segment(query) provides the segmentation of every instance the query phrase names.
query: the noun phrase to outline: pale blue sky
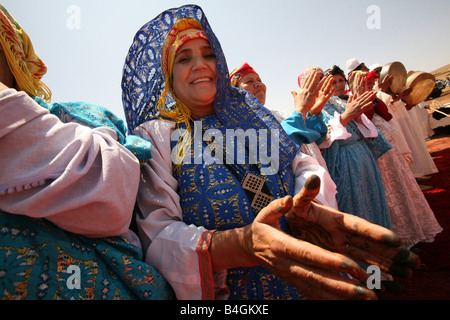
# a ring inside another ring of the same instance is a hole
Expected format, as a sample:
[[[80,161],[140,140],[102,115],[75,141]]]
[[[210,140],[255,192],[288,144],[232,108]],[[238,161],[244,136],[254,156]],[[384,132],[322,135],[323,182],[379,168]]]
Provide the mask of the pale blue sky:
[[[326,69],[337,63],[342,69],[349,58],[357,58],[368,66],[375,63],[386,64],[393,61],[402,61],[408,70],[432,71],[450,63],[450,0],[329,0],[317,1],[287,0],[212,0],[196,1],[158,0],[0,0],[31,37],[36,51],[48,66],[48,73],[43,79],[53,92],[53,101],[87,101],[105,106],[124,120],[121,98],[121,80],[123,64],[134,35],[140,27],[166,9],[192,3],[201,5],[224,50],[230,70],[246,61],[254,67],[268,87],[267,92],[266,107],[289,111],[292,107],[291,91],[297,89],[297,76],[304,66],[314,64]],[[370,6],[376,6],[381,14],[368,10]],[[79,15],[69,9],[74,5],[79,9]]]

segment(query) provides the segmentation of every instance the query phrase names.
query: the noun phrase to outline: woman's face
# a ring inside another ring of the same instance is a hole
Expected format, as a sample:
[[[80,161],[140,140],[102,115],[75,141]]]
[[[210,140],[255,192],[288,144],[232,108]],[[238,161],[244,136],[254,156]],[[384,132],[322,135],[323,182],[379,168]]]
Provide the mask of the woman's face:
[[[261,80],[258,74],[254,73],[251,73],[246,75],[238,82],[238,87],[247,91],[254,95],[260,102],[263,106],[265,104],[266,96],[266,86]]]
[[[193,119],[214,113],[214,101],[217,89],[217,81],[218,77],[216,67],[216,57],[211,48],[209,42],[204,39],[198,38],[186,42],[178,51],[174,58],[173,71],[173,91],[177,98],[187,106],[191,111]]]
[[[340,75],[333,75],[333,86],[335,89],[335,96],[342,97],[345,95],[345,89],[346,83],[344,78]]]

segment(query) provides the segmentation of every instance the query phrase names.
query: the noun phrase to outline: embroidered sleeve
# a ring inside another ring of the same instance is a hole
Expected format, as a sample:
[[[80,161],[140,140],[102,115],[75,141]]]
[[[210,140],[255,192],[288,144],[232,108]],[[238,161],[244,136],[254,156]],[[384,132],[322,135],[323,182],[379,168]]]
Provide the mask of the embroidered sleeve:
[[[340,119],[340,115],[338,112],[334,112],[334,117],[329,120],[327,124],[327,126],[328,130],[325,138],[321,144],[319,145],[320,149],[324,149],[328,148],[332,145],[334,141],[339,140],[343,140],[347,139],[352,136],[351,135],[343,125],[341,124]]]
[[[199,270],[201,278],[202,296],[202,300],[213,300],[215,297],[215,290],[213,274],[212,269],[211,258],[209,252],[209,247],[214,230],[209,232],[209,230],[202,233],[197,248]]]

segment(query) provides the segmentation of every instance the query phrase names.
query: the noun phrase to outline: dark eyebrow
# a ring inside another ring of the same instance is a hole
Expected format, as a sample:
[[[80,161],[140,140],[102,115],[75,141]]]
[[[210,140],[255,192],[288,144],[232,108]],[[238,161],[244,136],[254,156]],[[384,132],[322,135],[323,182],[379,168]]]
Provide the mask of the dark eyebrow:
[[[179,55],[186,52],[191,51],[193,50],[189,48],[185,48],[187,49],[183,49],[177,52],[175,56],[175,58],[179,56],[177,55]]]
[[[183,53],[186,52],[192,51],[192,49],[188,48],[184,48],[186,49],[183,49],[177,52],[177,53],[174,58],[176,58],[178,55]],[[212,50],[211,46],[210,45],[206,45],[201,47],[201,50]]]

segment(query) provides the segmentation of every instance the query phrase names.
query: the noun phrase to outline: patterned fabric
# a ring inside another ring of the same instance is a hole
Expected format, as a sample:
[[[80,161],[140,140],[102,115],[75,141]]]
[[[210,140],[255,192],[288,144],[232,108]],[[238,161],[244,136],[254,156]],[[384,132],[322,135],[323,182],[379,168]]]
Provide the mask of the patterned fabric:
[[[374,223],[385,227],[391,229],[391,223],[389,211],[386,200],[385,190],[381,176],[377,166],[376,160],[393,147],[386,140],[379,131],[377,138],[371,139],[364,139],[355,122],[351,120],[345,129],[352,135],[349,139],[335,141],[330,148],[324,149],[323,155],[332,178],[336,184],[338,192],[337,197],[338,207],[340,211],[356,215]],[[326,105],[323,110],[326,116],[326,122],[330,120],[334,116],[335,112],[342,114],[346,108],[344,104],[338,97],[332,97]]]
[[[190,18],[199,21],[210,42],[211,47],[217,58],[216,66],[218,77],[215,104],[216,114],[201,118],[203,130],[213,129],[220,130],[225,137],[225,129],[254,130],[264,129],[269,133],[267,141],[261,142],[270,147],[272,141],[270,133],[273,129],[279,133],[279,165],[277,174],[265,176],[267,184],[275,198],[288,194],[293,194],[294,182],[290,164],[299,149],[288,137],[270,111],[263,107],[255,97],[247,92],[231,86],[227,65],[221,47],[200,7],[193,5],[189,5],[166,11],[142,27],[136,35],[126,60],[122,84],[124,108],[129,129],[134,130],[140,123],[161,117],[156,106],[166,85],[161,66],[160,54],[166,36],[179,19]],[[254,220],[255,215],[245,192],[240,183],[227,166],[223,164],[207,164],[203,161],[199,164],[195,161],[174,166],[174,176],[179,181],[178,191],[183,212],[183,219],[186,223],[204,227],[211,230],[223,230],[247,225]],[[230,299],[241,299],[300,298],[301,296],[294,288],[281,281],[268,271],[262,268],[242,268],[229,270],[228,281],[231,291]],[[251,169],[247,162],[233,168],[247,172]],[[173,97],[169,93],[166,105],[176,109]],[[178,123],[179,129],[184,129],[188,126],[193,127],[193,123]],[[257,169],[262,170],[263,166],[259,161]],[[203,152],[207,145],[203,142]],[[191,154],[194,160],[195,154]]]
[[[215,294],[213,285],[214,281],[212,278],[212,272],[210,272],[211,261],[209,253],[207,255],[209,243],[211,242],[211,237],[215,230],[211,230],[213,231],[204,232],[201,237],[201,239],[198,244],[197,250],[198,258],[199,258],[200,274],[202,278],[202,286],[204,289],[202,293],[202,300],[213,300]]]
[[[250,202],[239,181],[226,166],[219,164],[201,164],[189,163],[173,169],[174,176],[179,182],[178,191],[183,212],[183,221],[187,224],[191,224],[204,227],[211,230],[226,230],[245,226],[253,222],[256,215],[251,206]],[[295,288],[279,279],[269,271],[261,267],[239,268],[228,270],[227,282],[230,292],[230,299],[299,299],[304,298]],[[292,170],[288,167],[274,175],[265,176],[267,185],[275,198],[281,198],[288,194],[293,194],[294,180]],[[203,128],[207,130],[212,129],[219,130],[225,139],[227,130],[215,115],[210,115],[196,120],[202,121]],[[247,173],[253,170],[250,165],[248,152],[243,167]],[[283,231],[288,232],[286,220],[280,219]],[[203,141],[202,150],[204,155],[207,144]],[[234,151],[235,158],[233,163],[237,163],[238,152]],[[192,159],[198,156],[192,147]],[[223,145],[228,145],[226,140]]]
[[[84,102],[47,103],[42,99],[36,96],[34,100],[43,107],[49,110],[53,114],[60,118],[62,113],[65,113],[77,120],[79,122],[92,128],[101,127],[106,127],[115,131],[118,136],[118,142],[125,146],[129,150],[137,157],[141,164],[151,158],[151,141],[143,138],[132,135],[127,135],[126,127],[124,122],[107,109],[103,107]]]
[[[257,73],[256,72],[248,63],[245,63],[240,67],[233,69],[230,75],[231,81],[231,85],[235,87],[237,87],[239,82],[245,75],[253,73]]]
[[[27,34],[3,6],[0,5],[0,42],[11,70],[20,89],[24,91],[31,96],[39,96],[50,102],[51,96],[51,90],[40,80],[47,71],[45,64],[34,51],[31,41]]]
[[[93,239],[67,232],[43,219],[37,219],[5,213],[0,211],[0,299],[7,299],[137,299],[174,299],[175,295],[169,285],[155,269],[144,262],[141,250],[127,242],[124,237],[113,237]],[[151,142],[142,138],[125,135],[126,131],[124,122],[104,108],[86,103],[48,103],[36,96],[34,100],[60,118],[68,115],[78,122],[91,127],[107,127],[116,131],[120,142],[133,152],[143,162],[150,157]],[[79,287],[74,286],[69,277],[77,270],[79,271]]]
[[[396,138],[396,132],[400,130],[392,125],[381,117],[375,114],[372,121],[383,134],[393,148],[377,160],[377,163],[385,186],[387,202],[390,212],[392,224],[392,229],[402,240],[402,244],[404,248],[409,249],[419,242],[432,242],[436,234],[440,233],[442,229],[435,217],[408,164],[400,151]]]
[[[33,219],[26,216],[7,214],[0,209],[0,299],[101,299],[105,300],[116,299],[175,299],[173,290],[159,272],[144,262],[141,250],[127,242],[123,236],[93,239],[67,232],[44,219]],[[34,52],[30,39],[4,8],[0,6],[0,25],[1,33],[0,40],[9,64],[20,89],[33,96],[38,103],[60,118],[65,114],[70,116],[78,122],[91,127],[107,127],[116,131],[119,141],[136,155],[142,163],[150,157],[151,142],[141,138],[126,135],[126,129],[123,122],[106,109],[86,103],[47,103],[50,99],[50,90],[39,80],[46,72],[45,65]]]
[[[175,299],[173,291],[157,270],[143,262],[142,250],[130,244],[122,237],[115,237],[92,239],[66,232],[44,219],[32,219],[27,217],[0,212],[0,298],[5,299],[52,300],[50,299],[77,300],[85,299],[94,300],[133,299]]]

